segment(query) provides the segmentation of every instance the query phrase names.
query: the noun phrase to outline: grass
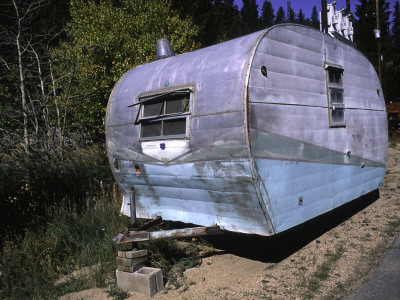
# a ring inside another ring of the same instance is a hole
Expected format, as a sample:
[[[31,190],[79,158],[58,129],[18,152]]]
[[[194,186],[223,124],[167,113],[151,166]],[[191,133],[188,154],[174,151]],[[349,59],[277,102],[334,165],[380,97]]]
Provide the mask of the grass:
[[[52,151],[40,149],[26,152],[21,149],[15,149],[9,152],[0,152],[0,237],[4,237],[5,231],[9,234],[23,234],[25,228],[48,223],[48,208],[55,209],[61,205],[70,207],[76,210],[84,209],[93,196],[96,197],[109,191],[113,184],[113,179],[105,151],[100,147],[94,146],[82,149],[71,149],[60,151]]]
[[[128,293],[123,291],[119,288],[117,286],[114,282],[110,287],[108,291],[107,290],[108,297],[111,297],[116,300],[122,300],[128,298],[129,294]]]
[[[46,225],[39,226],[34,230],[25,229],[25,234],[6,238],[1,252],[0,267],[2,274],[0,278],[0,299],[54,299],[62,295],[94,287],[109,287],[108,294],[116,299],[123,299],[128,295],[115,287],[115,257],[117,252],[128,245],[115,245],[111,240],[129,221],[118,214],[120,202],[118,199],[98,198],[98,200],[78,212],[65,206],[61,206],[51,209],[51,218]],[[162,268],[165,279],[176,289],[183,286],[182,293],[189,288],[183,285],[179,280],[185,270],[199,265],[202,261],[198,255],[198,248],[195,244],[185,243],[179,243],[174,240],[163,240],[140,243],[138,248],[147,248],[149,252],[149,261],[151,266]],[[68,276],[65,282],[56,285],[58,278]]]
[[[396,219],[398,220],[390,221],[389,221],[384,229],[384,232],[390,237],[394,236],[398,231],[398,230],[400,227],[400,219]]]
[[[176,242],[175,240],[164,240],[145,242],[139,244],[140,247],[148,249],[149,255],[149,261],[151,266],[162,269],[165,281],[167,282],[169,286],[178,289],[184,286],[183,290],[187,290],[188,287],[185,287],[180,280],[185,270],[201,265],[201,259],[199,255],[200,248],[198,243],[204,242],[200,239],[195,243]]]
[[[336,245],[335,252],[329,251],[325,254],[326,259],[311,276],[311,278],[303,283],[306,289],[306,291],[302,294],[303,299],[312,299],[316,293],[318,293],[321,287],[322,282],[327,280],[330,276],[330,274],[334,267],[336,262],[340,259],[345,251],[343,244]]]
[[[118,250],[127,250],[132,244],[115,245],[111,240],[118,232],[127,226],[129,219],[119,215],[121,197],[116,190],[109,167],[106,154],[101,148],[95,147],[86,149],[71,149],[67,152],[49,152],[38,150],[27,153],[16,150],[10,154],[0,153],[0,238],[0,299],[54,299],[62,295],[94,287],[108,288],[108,295],[117,299],[124,299],[128,295],[116,287],[115,270],[115,258]],[[163,269],[164,278],[176,288],[183,286],[179,280],[185,270],[200,264],[199,247],[193,243],[179,243],[173,240],[160,240],[140,243],[134,247],[149,249],[149,265]],[[65,282],[59,283],[59,278],[67,278]]]
[[[51,218],[46,225],[37,226],[34,230],[25,229],[25,234],[7,238],[2,248],[0,262],[0,268],[3,273],[0,279],[0,298],[15,299],[37,298],[38,299],[55,298],[67,293],[74,292],[92,287],[106,287],[109,282],[114,280],[116,247],[110,239],[126,224],[126,220],[120,217],[118,213],[119,201],[107,198],[99,198],[96,202],[78,212],[65,206],[61,206],[51,209]],[[70,277],[65,283],[55,285],[56,281],[61,277],[89,266],[98,266],[80,275]]]

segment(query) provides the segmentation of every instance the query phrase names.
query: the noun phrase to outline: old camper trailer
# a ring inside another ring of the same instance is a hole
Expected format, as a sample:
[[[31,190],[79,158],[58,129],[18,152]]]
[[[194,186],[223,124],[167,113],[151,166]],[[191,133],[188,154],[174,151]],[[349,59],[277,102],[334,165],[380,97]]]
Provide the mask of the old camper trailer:
[[[350,45],[317,30],[300,25],[283,24],[210,47],[179,55],[165,58],[137,67],[124,74],[114,88],[107,107],[106,126],[107,148],[111,167],[117,181],[124,193],[122,210],[127,216],[131,213],[129,190],[134,187],[137,217],[154,218],[160,215],[163,219],[208,226],[218,225],[223,230],[267,236],[279,233],[344,204],[380,187],[383,183],[387,156],[387,128],[384,96],[374,68],[364,55]]]

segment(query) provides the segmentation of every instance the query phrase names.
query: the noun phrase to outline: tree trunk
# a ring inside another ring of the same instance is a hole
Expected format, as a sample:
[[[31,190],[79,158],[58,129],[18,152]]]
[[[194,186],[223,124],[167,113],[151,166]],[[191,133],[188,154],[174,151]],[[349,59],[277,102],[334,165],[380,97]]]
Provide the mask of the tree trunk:
[[[16,44],[18,55],[18,66],[20,86],[21,98],[22,109],[23,121],[23,129],[24,143],[24,147],[25,151],[28,151],[29,144],[28,127],[28,122],[27,105],[25,89],[25,79],[23,71],[23,66],[22,57],[23,51],[20,43],[21,29],[21,19],[17,5],[15,0],[13,0],[13,4],[16,12],[17,20],[17,26]]]

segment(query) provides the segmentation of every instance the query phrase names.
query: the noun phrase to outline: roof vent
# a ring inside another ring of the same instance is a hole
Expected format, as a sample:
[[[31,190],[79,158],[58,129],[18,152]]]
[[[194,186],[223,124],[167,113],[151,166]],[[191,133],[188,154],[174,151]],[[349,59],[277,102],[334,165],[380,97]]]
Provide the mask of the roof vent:
[[[164,59],[165,58],[172,56],[176,55],[175,54],[167,38],[164,37],[157,40],[156,55],[156,60]]]

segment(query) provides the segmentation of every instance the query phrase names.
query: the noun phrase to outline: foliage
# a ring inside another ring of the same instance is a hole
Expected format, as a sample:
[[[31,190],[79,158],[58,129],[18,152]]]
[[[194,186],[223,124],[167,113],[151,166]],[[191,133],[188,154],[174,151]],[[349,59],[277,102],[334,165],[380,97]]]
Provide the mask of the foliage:
[[[240,34],[240,30],[241,26],[239,13],[235,4],[234,6],[234,0],[202,0],[196,1],[176,0],[172,0],[172,8],[178,12],[181,18],[190,18],[199,28],[199,33],[196,40],[204,47],[213,45],[217,43],[238,37]]]
[[[61,295],[95,286],[102,287],[114,280],[116,245],[112,243],[111,238],[124,226],[125,220],[119,216],[119,199],[99,195],[95,202],[91,201],[82,207],[80,212],[63,205],[51,205],[44,216],[47,223],[34,228],[27,228],[22,236],[16,237],[8,236],[4,240],[0,258],[0,268],[2,272],[0,279],[0,299],[43,299],[47,298],[54,299]],[[74,271],[72,276],[66,278],[64,274],[70,274]],[[65,277],[63,281],[57,281],[60,277]]]
[[[314,4],[312,11],[310,22],[310,26],[314,28],[319,30],[320,26],[319,18],[319,14],[318,13],[315,5]]]
[[[14,150],[10,153],[2,152],[0,156],[0,222],[2,230],[14,230],[20,233],[30,221],[37,216],[42,217],[49,206],[62,204],[80,208],[85,202],[87,195],[96,193],[110,186],[113,181],[105,152],[100,147],[90,147],[86,149],[72,149],[65,151],[32,150],[27,153],[21,149]],[[1,237],[5,232],[0,232]],[[46,222],[45,218],[42,222]]]
[[[357,45],[359,50],[366,55],[366,56],[375,67],[378,72],[378,59],[377,40],[375,39],[374,32],[377,20],[375,15],[376,11],[376,4],[375,0],[360,0],[360,4],[356,5],[355,15],[359,18],[354,21],[354,40]],[[389,28],[390,23],[389,20],[390,15],[389,4],[387,1],[383,0],[379,1],[380,39],[382,52],[381,54],[384,59],[382,69],[384,70],[390,68],[393,63],[391,58],[392,54],[392,46]],[[386,98],[392,98],[392,95],[386,93],[386,91],[390,91],[393,78],[388,77],[385,73],[381,73],[383,78],[382,83]]]
[[[394,8],[392,26],[392,36],[391,51],[389,55],[384,59],[383,66],[384,90],[385,97],[387,101],[392,101],[395,99],[400,97],[400,85],[394,82],[400,77],[400,6],[398,1],[396,1]]]
[[[274,24],[278,24],[287,22],[286,21],[285,14],[285,12],[282,6],[278,8],[278,10],[275,17],[275,20]]]
[[[111,242],[111,238],[128,225],[129,219],[119,215],[120,197],[113,182],[105,153],[102,149],[95,147],[84,149],[79,149],[61,152],[31,151],[27,153],[21,150],[8,154],[3,154],[1,164],[1,181],[2,200],[1,215],[2,227],[6,227],[6,232],[2,232],[0,255],[0,298],[15,299],[40,299],[47,298],[54,299],[65,294],[93,287],[106,287],[115,282],[115,256],[117,248],[121,249],[131,245],[116,245]],[[201,261],[198,256],[198,248],[192,244],[179,244],[174,241],[156,241],[139,244],[149,250],[151,266],[162,268],[166,278],[176,282],[184,269],[198,265]],[[115,288],[109,291],[110,295],[122,299],[125,294]],[[59,283],[59,277],[66,277]]]
[[[215,9],[212,17],[213,23],[211,24],[211,28],[207,32],[213,29],[217,31],[215,36],[215,40],[208,43],[202,43],[202,46],[206,46],[229,40],[240,36],[242,31],[241,27],[240,16],[236,6],[233,0],[217,0],[213,1]]]
[[[400,6],[399,1],[396,1],[394,8],[393,17],[392,28],[393,40],[393,44],[395,49],[397,53],[400,53]]]
[[[107,297],[111,297],[116,300],[121,300],[125,299],[129,297],[129,293],[126,292],[121,290],[116,284],[117,283],[112,283],[109,289],[109,290],[106,291],[108,295]]]
[[[302,10],[303,9],[300,9],[297,17],[296,23],[297,23],[301,24],[306,25],[306,19],[304,14]]]
[[[119,5],[114,5],[111,0],[100,1],[71,0],[70,5],[71,21],[66,28],[68,39],[52,51],[57,64],[56,72],[59,79],[58,86],[61,90],[61,97],[64,101],[64,105],[69,107],[71,126],[80,128],[88,127],[98,132],[104,132],[103,120],[105,115],[107,101],[112,88],[121,75],[134,66],[152,61],[155,57],[155,44],[157,39],[164,36],[168,37],[176,53],[192,51],[198,47],[195,38],[198,33],[198,29],[189,18],[181,19],[177,13],[172,10],[170,1],[143,0],[131,1],[118,1]]]
[[[262,24],[266,29],[274,24],[274,10],[270,1],[265,0],[262,7],[261,20]]]
[[[257,31],[261,28],[259,19],[258,18],[258,5],[257,5],[255,0],[241,0],[243,1],[243,5],[241,10],[242,30],[241,34],[246,34]]]
[[[57,43],[62,35],[63,22],[68,19],[68,13],[65,9],[66,3],[62,1],[50,0],[38,0],[34,1],[18,0],[5,0],[2,6],[2,17],[0,21],[0,51],[1,55],[0,64],[0,92],[2,105],[0,109],[1,114],[0,121],[1,130],[0,135],[2,145],[14,145],[22,142],[25,148],[35,144],[38,136],[43,134],[51,137],[49,131],[52,125],[50,120],[55,118],[50,106],[51,98],[48,87],[51,83],[49,72],[49,62],[48,47]]]
[[[177,289],[181,286],[178,279],[183,276],[183,272],[188,269],[195,267],[201,264],[201,259],[199,255],[199,249],[196,244],[192,243],[178,242],[174,240],[160,240],[156,241],[143,242],[139,246],[148,249],[149,253],[149,262],[154,267],[161,268],[166,279],[166,281]]]
[[[286,14],[287,18],[287,22],[290,23],[295,23],[297,19],[297,17],[294,11],[290,6],[289,9],[288,9]]]
[[[304,280],[302,283],[306,286],[307,289],[304,294],[302,298],[310,299],[314,298],[314,294],[318,292],[321,286],[321,283],[329,278],[331,270],[335,267],[336,262],[341,258],[345,251],[343,244],[340,244],[335,247],[335,253],[328,250],[325,254],[326,259],[311,276],[308,280]]]

